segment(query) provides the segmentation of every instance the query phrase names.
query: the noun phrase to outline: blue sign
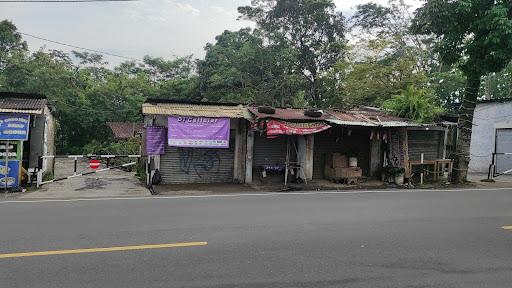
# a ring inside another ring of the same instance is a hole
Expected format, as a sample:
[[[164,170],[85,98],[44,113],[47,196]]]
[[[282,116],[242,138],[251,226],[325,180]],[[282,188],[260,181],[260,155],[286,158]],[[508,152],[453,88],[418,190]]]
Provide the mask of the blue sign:
[[[20,140],[24,141],[28,140],[29,130],[30,116],[28,115],[4,114],[0,114],[0,140]]]
[[[0,161],[0,189],[4,188],[7,182],[7,188],[14,188],[19,186],[20,174],[20,161],[18,160],[9,160],[8,163],[7,168],[5,165],[5,161]]]

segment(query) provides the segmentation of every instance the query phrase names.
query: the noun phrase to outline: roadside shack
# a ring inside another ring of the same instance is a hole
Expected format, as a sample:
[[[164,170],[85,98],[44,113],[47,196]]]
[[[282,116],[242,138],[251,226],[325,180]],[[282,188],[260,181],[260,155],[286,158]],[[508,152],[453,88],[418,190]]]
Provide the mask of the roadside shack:
[[[0,189],[15,189],[29,181],[32,175],[34,176],[40,164],[43,175],[53,173],[53,167],[54,161],[50,158],[44,158],[42,163],[38,163],[40,156],[55,155],[55,127],[54,108],[48,101],[45,95],[7,92],[0,92]]]
[[[225,183],[244,183],[247,120],[250,116],[246,109],[242,104],[178,101],[159,99],[148,99],[142,106],[145,130],[144,137],[145,151],[151,163],[151,171],[159,171],[163,184]]]

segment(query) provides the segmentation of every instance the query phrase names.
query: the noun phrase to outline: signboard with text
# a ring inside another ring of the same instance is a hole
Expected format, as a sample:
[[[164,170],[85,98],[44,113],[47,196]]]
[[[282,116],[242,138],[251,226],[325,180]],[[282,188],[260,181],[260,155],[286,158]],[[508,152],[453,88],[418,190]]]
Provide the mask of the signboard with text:
[[[165,147],[166,131],[165,127],[159,127],[154,126],[150,127],[147,127],[145,132],[146,142],[146,151],[147,155],[161,155],[165,153]]]
[[[29,130],[30,116],[28,115],[4,114],[0,114],[0,140],[19,140],[24,141],[28,140]]]
[[[0,189],[5,188],[7,183],[7,188],[14,188],[19,186],[20,174],[20,161],[16,160],[9,160],[7,166],[5,165],[5,161],[0,161]]]
[[[168,118],[168,142],[169,146],[178,147],[211,148],[229,148],[230,128],[230,119],[228,118],[191,117],[172,116]]]

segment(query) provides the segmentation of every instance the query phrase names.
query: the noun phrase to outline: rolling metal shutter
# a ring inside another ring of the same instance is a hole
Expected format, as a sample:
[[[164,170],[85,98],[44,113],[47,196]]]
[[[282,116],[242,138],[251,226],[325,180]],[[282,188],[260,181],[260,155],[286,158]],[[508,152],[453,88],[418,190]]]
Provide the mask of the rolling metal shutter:
[[[424,160],[432,160],[441,158],[443,152],[441,149],[444,136],[443,132],[439,131],[434,131],[408,130],[408,150],[409,160],[421,160],[421,154],[424,153]]]
[[[161,155],[160,162],[160,169],[163,184],[177,184],[200,183],[228,183],[233,182],[234,156],[234,149],[235,143],[234,139],[235,133],[232,129],[229,149],[186,148],[181,148],[166,146],[165,150],[165,154]]]
[[[512,153],[512,129],[496,129],[496,153]],[[498,154],[496,157],[496,169],[498,173],[503,173],[505,172],[510,173],[512,169],[512,155]]]
[[[264,136],[259,135],[259,133],[255,133],[254,144],[253,167],[260,167],[266,165],[285,165],[286,159],[286,136],[280,136],[276,138],[267,138]]]

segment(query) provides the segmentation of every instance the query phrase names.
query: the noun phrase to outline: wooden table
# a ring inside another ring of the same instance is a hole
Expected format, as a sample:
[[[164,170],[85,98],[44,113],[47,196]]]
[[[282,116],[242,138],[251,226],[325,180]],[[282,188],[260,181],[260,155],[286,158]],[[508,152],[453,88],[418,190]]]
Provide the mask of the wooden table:
[[[435,176],[434,179],[437,180],[438,180],[440,171],[441,172],[443,172],[445,166],[447,165],[448,167],[448,175],[451,176],[453,169],[453,159],[438,159],[440,160],[436,160],[435,172]]]
[[[449,175],[451,175],[453,168],[453,160],[451,159],[436,159],[434,160],[426,160],[422,161],[418,160],[409,161],[409,173],[413,174],[412,173],[413,169],[412,171],[413,166],[433,165],[434,167],[433,174],[434,172],[434,181],[437,181],[439,178],[439,174],[443,169],[444,165],[448,165],[448,171]]]
[[[436,160],[424,160],[423,162],[419,160],[411,160],[413,161],[409,161],[409,172],[411,175],[412,176],[413,167],[416,166],[432,165],[434,166],[434,173],[436,169],[435,168],[437,166],[436,164]],[[428,172],[428,170],[426,171]],[[428,175],[428,173],[426,174]]]

